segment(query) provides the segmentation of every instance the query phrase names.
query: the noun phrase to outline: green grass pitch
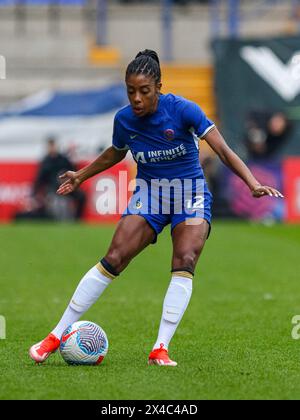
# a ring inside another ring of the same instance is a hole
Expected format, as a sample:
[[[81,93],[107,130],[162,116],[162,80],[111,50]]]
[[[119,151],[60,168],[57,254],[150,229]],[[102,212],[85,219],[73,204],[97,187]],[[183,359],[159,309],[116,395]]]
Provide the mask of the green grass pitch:
[[[135,259],[84,317],[101,325],[108,335],[110,346],[106,359],[99,367],[72,367],[65,364],[58,352],[43,365],[37,366],[28,358],[28,347],[44,337],[58,321],[81,277],[106,251],[114,230],[112,226],[58,225],[26,225],[0,226],[1,249],[0,254],[1,271],[0,278],[0,315],[5,316],[7,324],[7,339],[0,341],[0,399],[176,399],[300,399],[300,341],[292,339],[292,316],[300,314],[300,226],[267,226],[216,222],[209,240],[199,262],[194,281],[194,292],[189,306],[170,347],[170,355],[179,363],[176,368],[147,366],[147,356],[156,338],[160,319],[163,299],[170,280],[171,241],[168,228],[160,235],[157,245],[149,247]]]

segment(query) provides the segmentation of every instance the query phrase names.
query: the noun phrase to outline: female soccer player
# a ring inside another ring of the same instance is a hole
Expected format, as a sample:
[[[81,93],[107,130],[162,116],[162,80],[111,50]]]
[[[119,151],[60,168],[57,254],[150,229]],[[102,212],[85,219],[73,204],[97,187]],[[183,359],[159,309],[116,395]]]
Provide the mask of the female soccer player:
[[[39,363],[44,362],[59,346],[63,331],[71,324],[77,321],[97,300],[114,278],[120,274],[134,257],[150,244],[155,242],[158,234],[170,223],[173,248],[171,281],[164,300],[161,321],[157,339],[149,356],[148,363],[167,366],[178,365],[168,357],[168,347],[189,303],[192,292],[192,281],[196,264],[209,234],[211,219],[211,195],[208,190],[199,160],[198,139],[205,139],[226,165],[244,181],[255,199],[265,196],[283,197],[281,193],[272,187],[261,185],[242,161],[229,147],[216,127],[205,115],[198,105],[183,98],[169,94],[161,94],[161,73],[158,55],[154,51],[146,50],[137,54],[136,58],[128,65],[126,73],[126,85],[130,104],[118,112],[115,117],[112,146],[107,149],[91,164],[76,172],[67,171],[62,177],[63,182],[57,194],[66,195],[73,192],[84,181],[120,162],[130,150],[137,163],[137,187],[127,209],[118,224],[110,246],[104,258],[86,273],[80,282],[66,310],[58,324],[50,334],[41,342],[32,346],[29,352],[32,359]],[[172,188],[160,190],[163,183],[165,188],[167,182]]]

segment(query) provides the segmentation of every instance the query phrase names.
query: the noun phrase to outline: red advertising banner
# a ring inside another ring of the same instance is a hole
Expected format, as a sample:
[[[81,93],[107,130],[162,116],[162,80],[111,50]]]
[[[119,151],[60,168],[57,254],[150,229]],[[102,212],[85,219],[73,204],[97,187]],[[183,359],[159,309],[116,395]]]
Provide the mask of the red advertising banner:
[[[128,199],[131,193],[128,190],[128,184],[134,176],[133,172],[132,163],[125,160],[112,168],[94,177],[83,184],[82,189],[86,194],[86,202],[83,219],[88,222],[99,222],[104,223],[115,222],[119,219],[127,204]],[[29,210],[32,202],[32,186],[37,173],[38,163],[0,162],[0,222],[7,222],[13,220],[18,212],[25,212]]]
[[[90,222],[113,223],[119,220],[120,216],[126,208],[131,193],[128,189],[128,186],[135,174],[131,163],[125,160],[117,165],[92,178],[83,184],[82,187],[83,191],[87,194],[87,201],[84,214],[84,220]]]
[[[0,221],[3,222],[11,220],[18,211],[25,210],[27,200],[31,192],[31,186],[35,176],[37,168],[37,165],[32,163],[26,163],[0,162]]]
[[[86,203],[82,219],[88,222],[113,223],[119,219],[125,208],[134,186],[129,187],[131,181],[134,177],[135,166],[130,161],[124,160],[110,169],[94,177],[83,184],[82,189],[86,194]],[[32,192],[32,187],[38,168],[38,163],[6,162],[0,162],[0,222],[8,222],[14,219],[17,213],[29,211]],[[257,206],[258,201],[252,200],[255,205],[255,211],[252,215],[253,218],[259,218],[258,211],[267,212],[268,215],[272,214],[276,220],[282,220],[282,214],[287,222],[300,222],[300,158],[292,157],[286,159],[282,165],[282,172],[273,168],[269,175],[274,177],[265,181],[281,189],[280,181],[276,182],[277,177],[282,173],[283,182],[284,202],[269,199],[261,200],[263,208]],[[246,203],[239,197],[237,201],[238,209],[244,216],[243,202],[248,212],[250,208],[248,201],[248,190]],[[279,205],[285,203],[285,210],[273,208],[275,204]],[[263,180],[263,173],[256,174]],[[227,178],[227,186],[231,185]],[[235,192],[240,190],[236,187]],[[252,168],[254,172],[257,170]]]
[[[292,157],[285,160],[283,165],[284,179],[284,191],[286,203],[286,221],[291,222],[300,222],[300,158]]]

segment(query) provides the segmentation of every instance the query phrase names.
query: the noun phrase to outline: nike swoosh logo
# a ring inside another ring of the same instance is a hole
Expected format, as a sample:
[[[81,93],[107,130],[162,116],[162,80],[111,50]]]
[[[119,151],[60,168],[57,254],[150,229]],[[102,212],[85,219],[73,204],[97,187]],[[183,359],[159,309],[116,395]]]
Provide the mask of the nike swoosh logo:
[[[72,303],[77,306],[80,307],[84,307],[84,305],[77,304],[73,299],[72,302]]]
[[[64,336],[63,336],[61,341],[64,343],[74,334],[80,330],[75,330],[70,333]]]
[[[300,70],[300,52],[295,52],[287,64],[283,63],[274,53],[269,47],[258,47],[246,46],[241,49],[240,54],[243,59],[249,64],[256,73],[260,76],[286,101],[292,101],[299,95],[300,91],[300,76],[299,78]]]
[[[130,139],[133,139],[137,137],[139,135],[130,135]]]

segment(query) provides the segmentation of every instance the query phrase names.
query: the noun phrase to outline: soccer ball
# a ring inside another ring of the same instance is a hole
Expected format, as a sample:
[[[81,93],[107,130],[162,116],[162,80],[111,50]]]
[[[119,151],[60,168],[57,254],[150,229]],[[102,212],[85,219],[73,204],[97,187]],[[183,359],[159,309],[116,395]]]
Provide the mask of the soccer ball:
[[[108,340],[106,334],[102,328],[93,322],[87,321],[78,321],[69,326],[64,332],[61,339],[60,348],[60,352],[64,360],[71,365],[97,365],[102,362],[108,350]]]

